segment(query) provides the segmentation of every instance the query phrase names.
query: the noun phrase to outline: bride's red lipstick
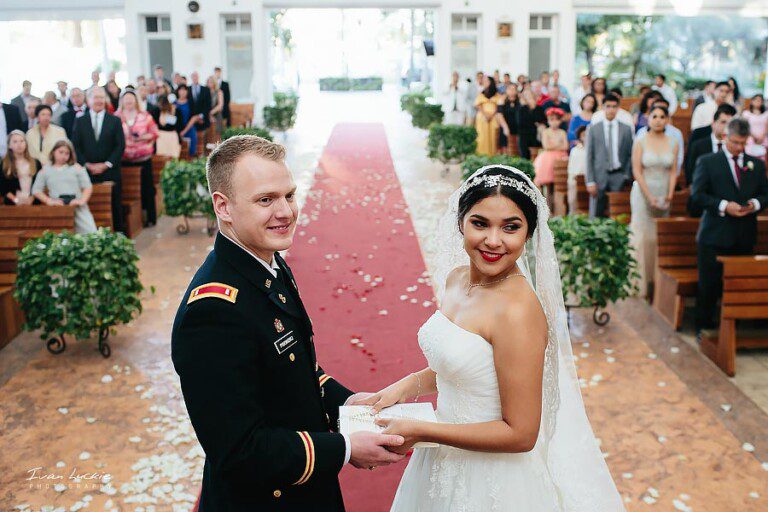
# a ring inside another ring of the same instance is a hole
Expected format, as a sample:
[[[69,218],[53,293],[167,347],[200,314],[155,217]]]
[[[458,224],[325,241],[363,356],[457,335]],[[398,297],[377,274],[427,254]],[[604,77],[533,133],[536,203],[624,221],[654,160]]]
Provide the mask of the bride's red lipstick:
[[[491,253],[480,250],[481,251],[479,251],[484,260],[491,263],[499,261],[503,256],[503,254]]]

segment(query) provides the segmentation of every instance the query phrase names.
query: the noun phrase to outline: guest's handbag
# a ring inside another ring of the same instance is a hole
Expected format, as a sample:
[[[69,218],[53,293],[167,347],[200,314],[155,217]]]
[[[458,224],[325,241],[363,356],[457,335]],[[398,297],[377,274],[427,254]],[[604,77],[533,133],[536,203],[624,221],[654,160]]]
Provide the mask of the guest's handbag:
[[[180,144],[177,132],[173,131],[164,131],[160,130],[158,139],[156,141],[156,155],[167,156],[174,158],[179,158],[181,150],[181,144]]]

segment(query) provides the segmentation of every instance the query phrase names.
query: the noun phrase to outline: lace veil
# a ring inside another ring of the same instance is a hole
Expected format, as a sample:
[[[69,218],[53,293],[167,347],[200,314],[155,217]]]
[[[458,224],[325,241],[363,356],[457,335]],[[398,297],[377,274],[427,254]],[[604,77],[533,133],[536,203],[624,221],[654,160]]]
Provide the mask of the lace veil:
[[[609,472],[591,428],[583,404],[570,341],[566,310],[562,293],[560,273],[552,233],[548,225],[549,211],[546,201],[538,189],[524,173],[515,168],[499,165],[490,165],[479,169],[463,183],[461,187],[451,195],[447,210],[439,222],[436,242],[441,245],[436,256],[436,266],[433,278],[438,298],[442,300],[447,275],[455,268],[469,265],[469,257],[463,247],[463,238],[458,228],[458,212],[459,198],[473,179],[489,169],[504,169],[510,177],[523,181],[533,191],[538,215],[538,222],[533,236],[527,244],[518,264],[540,300],[548,322],[548,344],[546,349],[543,376],[543,396],[541,426],[536,448],[544,457],[548,471],[557,489],[561,512],[610,512],[626,510]],[[486,186],[482,183],[473,186]]]

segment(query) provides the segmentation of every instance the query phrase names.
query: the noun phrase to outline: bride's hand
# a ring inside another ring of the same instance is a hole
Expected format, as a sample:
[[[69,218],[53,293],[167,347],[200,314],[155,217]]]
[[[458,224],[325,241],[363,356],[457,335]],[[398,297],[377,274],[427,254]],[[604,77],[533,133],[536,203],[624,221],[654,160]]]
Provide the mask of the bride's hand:
[[[349,405],[369,405],[373,407],[375,413],[379,412],[384,408],[403,402],[407,399],[406,392],[405,378],[364,399],[353,402],[350,401]]]
[[[413,445],[420,441],[420,427],[423,422],[415,420],[398,418],[376,418],[376,424],[385,428],[383,434],[401,435],[404,439],[404,443],[396,447],[387,448],[394,453],[405,454],[413,449]]]

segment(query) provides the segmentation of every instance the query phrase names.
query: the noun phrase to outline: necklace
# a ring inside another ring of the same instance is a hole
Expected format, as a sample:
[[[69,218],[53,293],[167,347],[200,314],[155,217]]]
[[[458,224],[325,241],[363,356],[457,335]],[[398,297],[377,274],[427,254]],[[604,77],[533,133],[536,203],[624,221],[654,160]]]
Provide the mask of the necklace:
[[[525,275],[521,272],[517,272],[515,273],[511,273],[504,277],[496,280],[485,283],[469,283],[465,293],[468,297],[473,288],[477,287],[481,287],[488,286],[502,282],[511,277],[516,276],[521,276]]]

